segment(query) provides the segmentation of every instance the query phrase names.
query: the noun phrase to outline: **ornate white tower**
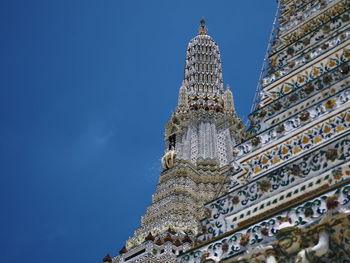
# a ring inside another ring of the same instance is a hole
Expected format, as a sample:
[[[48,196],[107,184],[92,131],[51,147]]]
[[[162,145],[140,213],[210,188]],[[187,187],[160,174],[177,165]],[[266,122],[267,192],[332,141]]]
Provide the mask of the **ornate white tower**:
[[[233,160],[232,151],[234,146],[243,140],[245,133],[244,126],[234,110],[233,95],[228,87],[224,92],[220,52],[217,44],[207,33],[204,19],[202,19],[198,35],[189,42],[186,55],[185,74],[179,93],[178,106],[165,127],[165,151],[162,161],[163,171],[160,176],[156,191],[152,198],[152,203],[141,220],[141,227],[136,230],[134,236],[127,241],[126,247],[121,250],[119,256],[114,258],[112,262],[175,262],[176,256],[183,251],[189,248],[191,243],[195,241],[195,236],[201,232],[200,220],[205,216],[203,205],[226,189],[228,175],[231,171],[229,164]]]
[[[236,115],[233,105],[233,97],[229,88],[223,91],[223,81],[221,59],[219,48],[215,42],[207,33],[204,19],[202,19],[199,34],[189,42],[186,54],[185,73],[184,80],[180,89],[178,106],[176,112],[166,126],[166,141],[169,150],[176,147],[177,158],[191,162],[195,166],[199,160],[211,160],[219,162],[220,166],[227,165],[232,159],[232,152],[233,146],[241,141],[245,133],[237,133],[238,130],[244,130],[242,122]]]

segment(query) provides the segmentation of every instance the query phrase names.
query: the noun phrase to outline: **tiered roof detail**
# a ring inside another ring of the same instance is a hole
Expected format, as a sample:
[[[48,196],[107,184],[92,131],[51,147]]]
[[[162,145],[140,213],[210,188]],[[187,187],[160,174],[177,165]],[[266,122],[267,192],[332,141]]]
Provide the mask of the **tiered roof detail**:
[[[186,55],[185,74],[185,83],[190,101],[190,109],[196,109],[201,108],[209,110],[209,109],[220,105],[220,97],[223,90],[223,82],[221,60],[220,52],[218,46],[212,38],[204,33],[195,37],[189,42]]]

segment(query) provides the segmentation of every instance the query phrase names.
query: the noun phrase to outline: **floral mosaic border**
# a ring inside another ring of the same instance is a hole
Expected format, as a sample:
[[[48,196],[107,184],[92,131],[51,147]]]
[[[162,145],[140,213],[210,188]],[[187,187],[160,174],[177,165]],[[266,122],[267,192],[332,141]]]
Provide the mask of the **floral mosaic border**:
[[[290,139],[269,150],[267,150],[242,163],[243,167],[248,171],[250,177],[255,177],[269,169],[278,165],[280,165],[284,162],[302,153],[306,150],[312,149],[329,139],[346,132],[350,126],[350,112],[346,110],[326,120],[305,131],[301,134],[298,134]]]
[[[251,126],[248,131],[251,134],[256,134],[263,129],[267,125],[262,125],[262,123],[272,125],[274,119],[293,107],[296,106],[318,94],[319,92],[328,88],[332,88],[331,91],[333,90],[337,91],[343,89],[343,86],[339,87],[335,85],[344,80],[350,76],[350,65],[347,63],[342,63],[331,71],[324,73],[314,80],[300,87],[296,88],[289,93],[281,96],[274,101],[258,109],[249,115],[249,118],[251,122]],[[332,74],[330,78],[328,74]]]
[[[227,225],[226,217],[230,215],[238,215],[238,213],[270,197],[278,194],[284,191],[318,176],[328,170],[333,169],[330,173],[332,176],[328,178],[324,177],[325,182],[330,185],[338,182],[344,179],[344,174],[337,167],[350,160],[350,135],[340,140],[315,151],[292,163],[278,169],[257,180],[251,182],[241,187],[235,189],[219,199],[213,201],[206,205],[210,212],[206,214],[207,218],[203,221],[203,225],[206,229],[206,239],[214,237],[228,231],[233,228],[238,226],[235,223]],[[327,180],[332,179],[332,181]]]
[[[341,15],[347,11],[350,7],[350,0],[344,0],[339,3],[335,5],[330,8],[325,10],[325,12],[312,19],[305,24],[297,28],[291,32],[277,39],[273,47],[273,52],[276,52],[280,50],[284,47],[289,45],[305,36],[306,35],[316,30],[321,28],[325,24],[326,24],[330,21],[334,20]]]
[[[330,97],[329,97],[305,111],[300,114],[295,115],[283,122],[266,130],[255,137],[235,147],[235,155],[238,160],[242,158],[247,154],[257,150],[260,145],[265,145],[274,141],[280,138],[284,135],[290,133],[307,124],[341,107],[350,100],[350,86],[345,89]]]
[[[316,2],[316,4],[314,0],[310,0],[305,3],[302,0],[300,3],[293,6],[293,11],[289,12],[296,13],[303,13],[303,16],[296,18],[291,21],[288,17],[282,14],[279,20],[279,22],[281,25],[279,28],[282,35],[288,31],[289,31],[299,25],[306,20],[316,13],[324,8],[320,2]],[[327,0],[328,4],[334,3],[334,2],[338,0]]]
[[[350,43],[339,49],[330,55],[318,62],[309,66],[308,68],[299,73],[294,75],[287,80],[280,83],[273,87],[269,88],[265,92],[270,99],[275,100],[280,97],[291,92],[295,89],[300,87],[314,80],[319,77],[324,73],[328,73],[341,64],[350,61]],[[262,101],[262,105],[267,104]]]
[[[345,31],[340,33],[333,38],[329,39],[305,53],[301,51],[310,44],[310,40],[308,39],[302,42],[298,42],[288,49],[289,50],[282,51],[275,56],[270,58],[270,67],[268,71],[270,74],[263,79],[268,81],[269,78],[276,80],[280,79],[291,72],[296,70],[301,67],[313,61],[324,54],[329,51],[336,46],[341,44],[347,41],[350,37],[350,32],[349,27]],[[293,58],[292,60],[288,61],[288,58]],[[350,22],[350,15],[349,20]]]
[[[344,111],[323,121],[324,122],[316,123],[313,127],[302,132],[272,148],[268,149],[263,152],[251,157],[247,160],[243,161],[241,164],[247,171],[250,177],[255,177],[269,169],[280,165],[291,158],[299,155],[306,150],[310,150],[314,148],[329,139],[344,133],[347,132],[350,125],[350,113],[347,108]],[[300,115],[302,122],[304,116]]]
[[[335,189],[303,202],[293,207],[280,212],[276,210],[277,214],[269,218],[245,228],[237,229],[232,233],[228,233],[218,239],[190,250],[179,256],[180,262],[202,262],[203,259],[212,258],[229,258],[240,255],[251,247],[255,247],[260,244],[265,244],[275,240],[278,231],[278,227],[286,217],[296,227],[305,228],[318,221],[328,212],[333,210],[346,209],[350,207],[350,186],[348,181],[345,186],[339,186]]]

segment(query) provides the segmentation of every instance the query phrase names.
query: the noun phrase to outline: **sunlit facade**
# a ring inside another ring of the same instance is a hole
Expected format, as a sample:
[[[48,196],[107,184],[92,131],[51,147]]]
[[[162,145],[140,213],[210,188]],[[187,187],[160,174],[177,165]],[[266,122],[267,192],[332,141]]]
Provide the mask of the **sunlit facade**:
[[[162,164],[163,169],[152,201],[141,221],[141,225],[116,257],[105,257],[104,262],[272,262],[350,262],[350,75],[350,0],[280,0],[265,62],[252,112],[249,116],[250,124],[247,130],[235,112],[233,95],[229,87],[224,88],[219,47],[207,33],[205,21],[201,21],[198,35],[189,42],[186,54],[184,79],[179,91],[178,106],[165,127],[165,148]]]

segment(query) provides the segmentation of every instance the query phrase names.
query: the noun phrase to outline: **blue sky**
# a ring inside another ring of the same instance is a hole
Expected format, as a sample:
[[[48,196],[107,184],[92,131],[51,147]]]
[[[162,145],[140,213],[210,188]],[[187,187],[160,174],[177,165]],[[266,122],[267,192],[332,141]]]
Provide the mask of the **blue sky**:
[[[128,0],[30,0],[0,0],[0,128],[0,262],[12,263],[24,260],[29,263],[100,262],[106,253],[116,254],[139,224],[154,191],[160,170],[160,161],[163,151],[163,127],[176,106],[178,90],[182,81],[186,47],[189,40],[195,36],[202,16],[206,17],[209,33],[218,43],[222,53],[224,82],[231,85],[238,114],[244,119],[249,113],[274,16],[276,4],[274,0],[259,0],[241,1],[235,0],[201,1],[179,0],[175,1],[157,0],[142,1]]]

